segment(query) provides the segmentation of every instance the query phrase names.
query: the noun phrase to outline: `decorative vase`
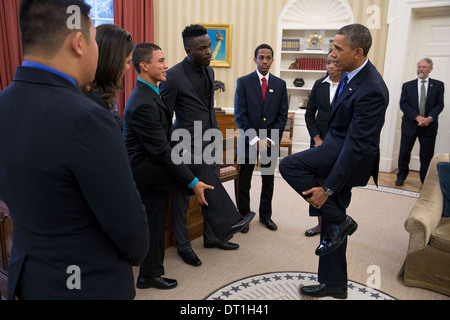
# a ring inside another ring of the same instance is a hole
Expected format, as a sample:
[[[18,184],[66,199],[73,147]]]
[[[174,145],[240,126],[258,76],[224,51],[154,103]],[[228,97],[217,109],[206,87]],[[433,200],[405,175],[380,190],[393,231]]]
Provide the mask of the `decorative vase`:
[[[303,79],[304,78],[296,78],[293,83],[296,87],[302,87],[305,83]]]

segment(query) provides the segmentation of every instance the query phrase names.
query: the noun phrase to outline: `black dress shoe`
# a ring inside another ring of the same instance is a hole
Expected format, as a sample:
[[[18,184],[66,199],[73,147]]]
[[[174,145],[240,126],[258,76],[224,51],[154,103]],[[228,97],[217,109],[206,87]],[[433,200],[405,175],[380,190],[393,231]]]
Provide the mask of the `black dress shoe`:
[[[204,247],[207,248],[218,248],[224,250],[235,250],[239,248],[239,245],[235,243],[229,242],[217,242],[215,243],[204,243]]]
[[[355,232],[358,227],[357,223],[349,216],[347,216],[344,222],[338,225],[330,223],[327,228],[326,233],[320,243],[315,252],[318,256],[326,254],[334,250],[340,246],[347,236],[351,235]]]
[[[157,276],[159,277],[151,277],[139,276],[137,280],[137,288],[142,289],[152,288],[163,289],[172,289],[176,287],[177,285],[177,281],[173,279],[164,278]]]
[[[228,231],[224,233],[220,242],[225,242],[231,239],[233,235],[239,232],[247,226],[248,226],[251,221],[254,217],[255,216],[255,212],[250,212],[241,219],[228,230]]]
[[[330,296],[334,298],[341,299],[347,299],[347,287],[332,287],[325,284],[318,284],[320,285],[305,286],[300,288],[300,293],[306,295],[314,297],[323,297]]]
[[[179,250],[177,250],[179,256],[182,258],[184,262],[193,266],[199,266],[203,263],[201,261],[192,249],[188,249],[190,250],[183,252]]]
[[[400,178],[397,178],[396,182],[395,180],[395,185],[398,186],[402,186],[404,183],[404,179]]]
[[[269,230],[273,230],[273,231],[277,230],[277,225],[270,219],[261,219],[260,217],[259,221],[265,225]]]

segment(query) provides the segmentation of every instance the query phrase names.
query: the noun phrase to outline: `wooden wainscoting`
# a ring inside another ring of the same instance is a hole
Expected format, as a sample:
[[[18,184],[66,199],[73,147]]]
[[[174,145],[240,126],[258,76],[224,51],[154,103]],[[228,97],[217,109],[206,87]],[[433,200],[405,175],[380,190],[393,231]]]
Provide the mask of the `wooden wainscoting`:
[[[0,301],[2,298],[6,299],[7,295],[8,263],[10,259],[13,239],[13,225],[12,221],[10,217],[9,211],[5,203],[4,203],[0,197],[0,296]]]

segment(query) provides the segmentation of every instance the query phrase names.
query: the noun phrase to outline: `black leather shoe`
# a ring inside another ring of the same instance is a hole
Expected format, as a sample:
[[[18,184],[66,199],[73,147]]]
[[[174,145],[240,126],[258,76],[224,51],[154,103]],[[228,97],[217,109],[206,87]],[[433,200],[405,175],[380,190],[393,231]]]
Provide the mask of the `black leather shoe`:
[[[400,178],[397,178],[396,182],[395,180],[395,185],[398,186],[402,186],[404,183],[404,179]]]
[[[184,262],[193,266],[199,266],[203,263],[201,261],[192,249],[188,249],[190,250],[183,252],[179,250],[177,250],[179,256],[182,258]]]
[[[320,285],[305,286],[300,288],[300,293],[306,295],[314,297],[323,297],[330,296],[334,298],[341,299],[347,299],[348,294],[347,293],[347,287],[332,287],[325,284],[318,284]]]
[[[239,245],[235,243],[229,242],[217,242],[215,243],[204,243],[204,247],[207,248],[218,248],[224,250],[235,250],[239,248]]]
[[[326,254],[334,250],[341,245],[347,236],[351,235],[355,232],[358,227],[357,223],[349,216],[347,216],[344,222],[338,225],[333,224],[331,223],[329,224],[325,235],[321,241],[320,245],[316,248],[315,254],[319,256]]]
[[[277,225],[270,219],[261,219],[260,217],[259,221],[265,225],[269,230],[273,230],[273,231],[277,230]]]
[[[231,239],[233,235],[240,231],[250,224],[251,220],[255,217],[255,212],[250,212],[241,219],[235,224],[223,235],[221,241],[219,242],[225,242]]]
[[[151,277],[139,276],[137,280],[137,288],[142,289],[152,288],[163,289],[172,289],[176,287],[177,285],[177,281],[173,279],[164,278],[157,276],[159,277]]]

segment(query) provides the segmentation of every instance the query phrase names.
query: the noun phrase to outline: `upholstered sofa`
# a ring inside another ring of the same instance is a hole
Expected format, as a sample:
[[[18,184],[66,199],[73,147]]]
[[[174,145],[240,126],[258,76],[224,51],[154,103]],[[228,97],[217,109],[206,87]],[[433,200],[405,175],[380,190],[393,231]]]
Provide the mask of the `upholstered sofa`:
[[[443,217],[444,201],[449,201],[448,196],[445,198],[441,186],[437,166],[439,162],[450,162],[450,154],[438,154],[433,157],[425,180],[421,190],[420,195],[405,223],[405,228],[410,234],[409,245],[405,261],[398,275],[403,279],[406,286],[425,288],[431,290],[445,294],[450,296],[450,217]],[[442,170],[440,169],[441,177],[443,177]],[[441,163],[438,168],[442,168]],[[447,182],[448,175],[445,181]]]

